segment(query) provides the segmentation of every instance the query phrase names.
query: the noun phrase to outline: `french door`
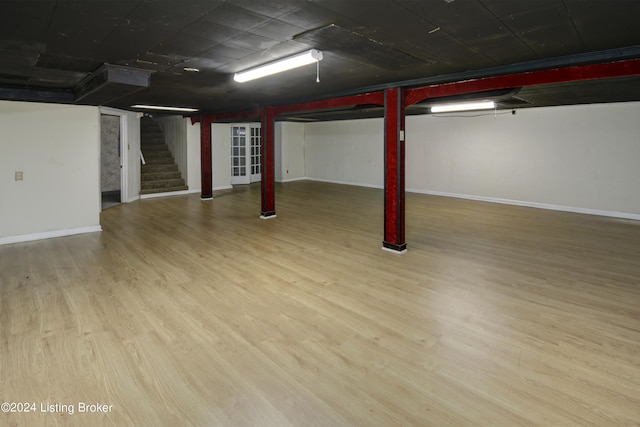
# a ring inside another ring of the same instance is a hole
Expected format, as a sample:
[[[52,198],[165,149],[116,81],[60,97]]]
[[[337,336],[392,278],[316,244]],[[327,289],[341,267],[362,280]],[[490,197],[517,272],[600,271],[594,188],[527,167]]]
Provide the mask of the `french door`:
[[[253,123],[251,124],[235,124],[231,126],[231,184],[248,184],[261,180],[261,172],[262,168],[261,161],[261,127],[259,123]]]

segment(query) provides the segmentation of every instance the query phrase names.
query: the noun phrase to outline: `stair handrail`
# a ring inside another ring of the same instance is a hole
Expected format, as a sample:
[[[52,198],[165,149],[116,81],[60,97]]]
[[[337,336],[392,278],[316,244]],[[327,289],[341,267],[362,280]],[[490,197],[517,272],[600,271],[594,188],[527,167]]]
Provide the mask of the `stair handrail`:
[[[145,165],[146,165],[146,162],[143,154],[141,150],[140,151],[140,159],[142,164]]]

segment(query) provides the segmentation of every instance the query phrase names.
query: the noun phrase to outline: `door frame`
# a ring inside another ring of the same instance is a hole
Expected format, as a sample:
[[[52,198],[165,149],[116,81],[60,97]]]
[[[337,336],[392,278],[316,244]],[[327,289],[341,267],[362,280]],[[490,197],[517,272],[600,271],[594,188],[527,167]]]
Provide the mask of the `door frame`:
[[[120,158],[121,198],[120,196],[121,203],[127,203],[129,199],[128,194],[129,183],[128,182],[128,158],[129,152],[128,147],[129,143],[128,138],[128,129],[129,125],[128,120],[128,115],[130,112],[107,107],[99,107],[100,113],[115,116],[119,116],[120,120]]]

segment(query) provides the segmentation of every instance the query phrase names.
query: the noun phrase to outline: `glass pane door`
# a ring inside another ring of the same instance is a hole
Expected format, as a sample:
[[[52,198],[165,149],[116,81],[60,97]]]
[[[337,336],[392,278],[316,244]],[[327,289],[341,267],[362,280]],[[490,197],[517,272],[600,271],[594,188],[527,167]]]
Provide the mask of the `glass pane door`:
[[[262,169],[261,160],[261,128],[259,123],[251,124],[236,124],[231,126],[231,184],[247,184],[261,180],[261,173]]]
[[[250,165],[251,171],[250,182],[256,182],[261,180],[261,127],[250,127],[251,138],[251,142]]]
[[[250,181],[249,171],[247,167],[247,126],[245,125],[231,126],[231,184],[248,184]]]

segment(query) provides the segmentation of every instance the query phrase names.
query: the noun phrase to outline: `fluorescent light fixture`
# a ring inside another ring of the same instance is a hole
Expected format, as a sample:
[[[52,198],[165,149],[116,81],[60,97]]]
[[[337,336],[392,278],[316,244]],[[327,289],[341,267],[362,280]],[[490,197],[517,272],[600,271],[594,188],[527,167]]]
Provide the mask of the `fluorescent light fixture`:
[[[482,101],[480,102],[458,103],[436,105],[432,106],[430,110],[433,113],[453,112],[462,111],[467,111],[489,109],[494,109],[496,106],[494,101]]]
[[[131,108],[145,109],[154,110],[179,111],[177,112],[194,112],[199,110],[194,108],[178,107],[164,106],[142,105],[132,105]]]
[[[237,82],[244,82],[267,76],[285,71],[306,65],[321,61],[323,59],[323,55],[321,51],[314,49],[312,49],[296,55],[250,69],[240,72],[234,74],[234,80]]]

